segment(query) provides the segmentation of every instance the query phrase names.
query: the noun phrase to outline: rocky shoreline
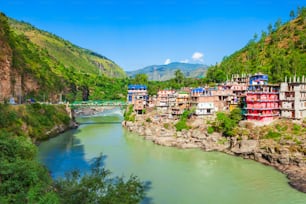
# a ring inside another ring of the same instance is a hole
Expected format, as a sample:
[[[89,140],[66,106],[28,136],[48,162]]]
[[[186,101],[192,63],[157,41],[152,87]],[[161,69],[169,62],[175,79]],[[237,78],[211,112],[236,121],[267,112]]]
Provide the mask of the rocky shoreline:
[[[305,143],[303,140],[303,152],[292,149],[291,142],[293,141],[283,141],[277,142],[271,139],[252,139],[245,137],[231,137],[227,138],[216,132],[209,134],[207,132],[207,125],[203,121],[203,119],[196,119],[189,123],[192,128],[188,130],[182,130],[180,133],[175,130],[174,125],[177,121],[173,119],[159,119],[155,120],[144,115],[138,116],[135,122],[123,121],[122,125],[128,130],[142,136],[146,139],[152,141],[156,144],[165,146],[181,148],[199,148],[205,151],[214,151],[223,152],[232,155],[254,160],[263,164],[275,167],[279,171],[287,175],[290,185],[294,188],[302,192],[306,193],[306,172]]]

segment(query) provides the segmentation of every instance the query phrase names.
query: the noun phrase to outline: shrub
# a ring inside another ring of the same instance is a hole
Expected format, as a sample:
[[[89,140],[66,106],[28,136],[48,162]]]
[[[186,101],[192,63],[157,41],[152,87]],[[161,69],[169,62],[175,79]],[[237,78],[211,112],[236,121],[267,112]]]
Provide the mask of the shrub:
[[[152,122],[151,118],[146,118],[146,122],[151,123]]]
[[[163,128],[169,129],[170,126],[169,123],[165,123],[163,126],[165,127]]]
[[[177,131],[183,131],[181,130],[185,129],[187,130],[191,128],[188,126],[187,127],[186,120],[180,120],[175,124],[176,130]]]
[[[210,125],[207,129],[207,133],[210,134],[212,134],[214,132],[214,128],[211,126]]]
[[[271,130],[264,136],[264,139],[275,139],[273,140],[278,139],[281,137],[281,134],[277,132],[275,132]]]
[[[297,134],[300,132],[301,128],[301,126],[297,124],[294,124],[293,127],[293,131],[296,135]]]

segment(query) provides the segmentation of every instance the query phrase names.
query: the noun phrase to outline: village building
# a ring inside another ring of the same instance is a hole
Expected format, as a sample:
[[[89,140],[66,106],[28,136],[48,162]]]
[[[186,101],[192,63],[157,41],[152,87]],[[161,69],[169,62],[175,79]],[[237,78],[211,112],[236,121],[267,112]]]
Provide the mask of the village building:
[[[285,118],[296,119],[301,119],[306,117],[306,80],[304,76],[302,78],[300,83],[300,77],[296,78],[295,75],[291,81],[291,77],[288,83],[286,78],[285,82],[281,83],[280,88],[280,93],[281,113],[281,117]]]
[[[228,87],[224,85],[218,85],[217,87],[213,88],[209,88],[208,91],[210,92],[212,96],[216,96],[217,98],[217,99],[214,103],[214,104],[218,111],[228,110],[229,104],[231,104],[232,101],[234,101],[235,96],[232,90]]]
[[[171,90],[165,89],[167,90],[159,90],[157,94],[157,98],[156,107],[162,110],[166,110],[170,107],[174,107],[176,103],[176,92],[175,90]]]
[[[178,91],[176,97],[175,105],[172,109],[172,115],[180,115],[186,110],[190,107],[190,93],[186,91]]]
[[[214,113],[216,109],[214,104],[218,101],[218,97],[216,96],[212,96],[211,91],[208,91],[204,88],[200,87],[191,90],[190,99],[191,99],[190,103],[191,107],[194,107],[195,109],[195,114],[198,116],[210,115]]]
[[[246,120],[261,122],[270,122],[278,118],[280,114],[279,97],[279,85],[268,85],[268,76],[263,74],[256,74],[250,77],[250,84],[244,100],[243,99],[244,105],[244,115]]]
[[[133,104],[134,106],[134,111],[140,114],[142,113],[145,108],[147,104],[148,99],[148,95],[147,86],[143,85],[128,85],[128,91],[127,100],[129,104]]]

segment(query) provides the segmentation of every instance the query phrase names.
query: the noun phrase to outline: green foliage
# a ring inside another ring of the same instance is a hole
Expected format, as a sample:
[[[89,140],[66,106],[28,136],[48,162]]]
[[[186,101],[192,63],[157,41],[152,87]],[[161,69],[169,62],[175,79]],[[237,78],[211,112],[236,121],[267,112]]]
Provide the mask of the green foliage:
[[[146,122],[151,123],[152,122],[151,118],[146,118]]]
[[[44,139],[48,137],[45,133],[50,130],[56,125],[69,125],[70,119],[66,112],[65,107],[62,105],[53,106],[55,105],[44,105],[38,104],[33,104],[14,106],[0,104],[0,115],[1,113],[0,122],[0,127],[3,135],[5,131],[8,134],[26,136],[37,139]]]
[[[33,98],[39,101],[49,101],[53,98],[61,93],[64,100],[72,101],[77,100],[118,99],[125,99],[128,81],[124,72],[120,67],[105,57],[91,51],[76,46],[52,34],[37,29],[31,25],[26,23],[16,21],[12,19],[8,19],[4,14],[0,14],[0,43],[3,47],[0,51],[0,62],[6,60],[8,56],[12,56],[12,72],[17,73],[21,76],[22,82],[22,87],[25,87],[26,80],[29,78],[38,84],[38,90],[27,88],[22,93],[24,98]],[[11,79],[12,83],[16,83],[14,74]],[[13,96],[17,93],[11,93]]]
[[[218,112],[217,115],[216,119],[214,122],[212,127],[213,127],[215,131],[222,132],[224,136],[233,136],[234,134],[233,130],[238,124],[242,117],[241,114],[241,110],[239,109],[233,109],[229,114],[222,112]]]
[[[1,180],[0,191],[0,203],[57,203],[57,197],[52,187],[52,181],[47,170],[42,165],[37,162],[36,157],[37,147],[33,145],[30,139],[23,137],[9,137],[1,135],[2,129],[0,131],[0,176]]]
[[[9,22],[12,30],[19,35],[23,34],[33,43],[36,45],[50,56],[50,58],[57,59],[62,64],[66,67],[74,67],[78,71],[85,73],[98,74],[96,75],[103,74],[109,77],[122,78],[126,76],[123,70],[116,64],[112,61],[101,55],[94,52],[77,46],[53,34],[40,30],[29,24],[24,22],[20,22],[9,18]]]
[[[124,120],[127,121],[133,121],[134,123],[135,119],[135,114],[133,114],[133,110],[134,106],[132,105],[133,104],[129,105],[124,113]]]
[[[301,130],[301,126],[297,124],[294,124],[293,127],[293,131],[298,132]]]
[[[175,79],[176,83],[181,84],[183,83],[184,77],[185,79],[183,72],[182,74],[181,69],[180,71],[179,69],[175,71]]]
[[[281,137],[281,133],[270,130],[264,137],[266,139],[272,139],[277,140]]]
[[[176,130],[177,131],[182,131],[183,129],[187,130],[191,128],[185,123],[187,122],[186,119],[181,119],[175,124]]]
[[[261,72],[269,75],[269,82],[273,83],[283,81],[286,75],[288,77],[295,75],[299,76],[306,75],[306,69],[303,68],[306,66],[306,26],[305,13],[306,7],[299,8],[298,16],[294,19],[286,23],[282,23],[280,19],[277,20],[273,27],[271,23],[268,27],[268,32],[263,31],[261,37],[257,38],[257,34],[245,47],[229,56],[224,58],[221,63],[209,68],[207,72],[205,81],[208,83],[213,82],[219,83],[225,81],[226,77],[230,78],[232,74],[243,73],[249,74]],[[290,16],[294,17],[294,12],[291,12]]]
[[[210,125],[207,129],[207,133],[210,134],[212,134],[214,132],[214,128],[211,126]]]
[[[148,76],[145,74],[139,74],[135,75],[135,77],[131,80],[131,84],[135,84],[148,85]]]
[[[55,183],[55,187],[58,191],[61,203],[68,203],[72,204],[85,203],[132,203],[139,203],[144,197],[145,185],[135,176],[130,176],[127,180],[122,177],[116,177],[114,178],[110,177],[111,172],[101,167],[101,162],[102,156],[95,161],[90,173],[86,173],[82,177],[80,171],[74,171],[70,173],[66,174],[66,178],[57,180]]]
[[[177,131],[183,131],[181,130],[185,129],[187,130],[191,128],[187,125],[187,120],[189,116],[191,116],[194,112],[194,110],[185,110],[181,116],[180,115],[180,120],[175,124],[176,130]]]
[[[135,176],[131,176],[127,179],[120,177],[110,177],[110,172],[100,167],[102,157],[98,159],[92,169],[91,173],[81,176],[80,172],[75,171],[67,174],[67,178],[53,182],[47,169],[37,162],[37,147],[32,143],[31,139],[41,138],[47,131],[52,129],[58,122],[65,123],[67,119],[64,115],[65,110],[63,106],[55,106],[35,104],[24,106],[12,106],[0,104],[1,121],[0,138],[0,203],[92,203],[138,203],[143,199],[144,195],[145,185]],[[14,126],[15,123],[22,123],[22,126]],[[24,136],[17,136],[19,132],[23,132]],[[13,129],[9,126],[16,127]],[[13,117],[8,116],[13,115]]]

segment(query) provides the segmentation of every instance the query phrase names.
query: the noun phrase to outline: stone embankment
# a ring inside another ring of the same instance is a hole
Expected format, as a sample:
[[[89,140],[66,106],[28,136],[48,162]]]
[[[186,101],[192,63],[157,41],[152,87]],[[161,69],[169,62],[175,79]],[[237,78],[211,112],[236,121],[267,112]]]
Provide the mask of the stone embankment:
[[[145,116],[137,116],[136,122],[124,121],[122,125],[130,131],[143,136],[146,140],[151,140],[155,143],[160,145],[181,148],[199,148],[205,151],[216,151],[223,152],[228,154],[242,157],[247,159],[251,159],[266,165],[272,166],[287,175],[290,185],[306,194],[306,166],[305,149],[306,145],[302,146],[304,150],[300,151],[292,149],[291,141],[285,141],[276,142],[271,139],[250,139],[246,137],[234,137],[228,138],[224,137],[219,133],[215,132],[211,134],[207,134],[207,123],[202,120],[204,119],[195,119],[189,124],[192,128],[188,130],[184,130],[180,132],[176,132],[174,125],[177,120],[169,119],[149,119]],[[304,140],[302,144],[306,144]]]

